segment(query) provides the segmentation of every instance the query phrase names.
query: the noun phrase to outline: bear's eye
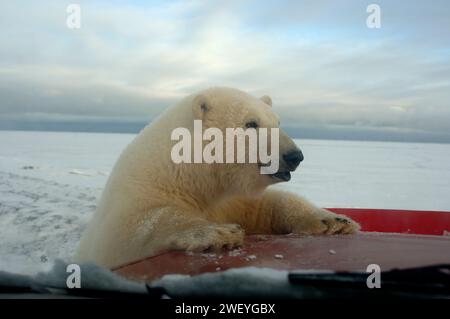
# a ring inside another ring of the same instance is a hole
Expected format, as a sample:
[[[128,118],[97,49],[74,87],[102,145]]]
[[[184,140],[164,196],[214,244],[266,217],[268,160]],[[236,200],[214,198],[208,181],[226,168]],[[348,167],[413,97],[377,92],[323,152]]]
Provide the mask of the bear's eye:
[[[258,126],[258,123],[255,121],[250,121],[246,123],[245,126],[247,128],[255,128],[255,130]]]

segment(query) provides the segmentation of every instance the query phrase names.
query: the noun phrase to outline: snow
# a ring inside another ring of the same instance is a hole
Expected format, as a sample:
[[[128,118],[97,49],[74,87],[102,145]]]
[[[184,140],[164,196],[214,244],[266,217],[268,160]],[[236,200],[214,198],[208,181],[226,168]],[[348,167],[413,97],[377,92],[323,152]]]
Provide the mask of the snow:
[[[10,132],[2,131],[0,135],[0,270],[5,270],[30,274],[49,269],[56,258],[70,259],[76,249],[80,236],[92,214],[112,166],[123,148],[135,135],[115,134],[53,133],[49,132]]]
[[[103,187],[115,161],[123,149],[133,138],[134,134],[115,134],[0,131],[0,270],[31,274],[51,269],[54,259],[70,260],[75,250],[82,232],[93,213]],[[305,155],[305,160],[294,174],[290,182],[275,187],[301,194],[316,204],[326,207],[356,207],[429,210],[450,210],[450,144],[397,143],[311,140],[297,140],[298,144]],[[241,253],[237,250],[230,253],[237,256]]]
[[[210,273],[206,273],[195,276],[181,275],[167,275],[151,283],[150,287],[163,287],[171,297],[179,298],[186,297],[192,298],[208,296],[208,298],[220,297],[237,298],[243,297],[262,298],[270,296],[272,298],[310,298],[315,297],[321,293],[310,287],[291,285],[288,280],[288,272],[266,268],[246,267],[241,268],[231,269],[222,272]]]
[[[114,273],[107,269],[96,265],[92,263],[88,263],[80,265],[81,275],[81,288],[86,289],[106,290],[135,293],[146,293],[146,288],[144,284],[131,281]],[[67,263],[59,259],[56,259],[51,269],[45,272],[41,272],[34,276],[33,280],[44,287],[67,288],[67,278],[72,273],[67,271]]]
[[[239,256],[244,252],[239,248],[229,251],[228,255],[231,257],[235,257]]]
[[[163,289],[171,297],[180,298],[187,297],[192,298],[205,296],[209,298],[220,297],[237,298],[241,297],[264,298],[312,298],[323,295],[320,291],[312,287],[301,285],[293,285],[289,283],[288,272],[266,268],[244,267],[222,271],[218,266],[215,272],[206,273],[195,276],[181,275],[167,275],[148,284],[150,288]],[[148,290],[144,283],[135,282],[122,277],[106,269],[91,263],[81,264],[81,288],[86,290],[109,291],[139,294],[147,294]],[[47,287],[59,292],[67,288],[67,279],[71,273],[67,271],[67,263],[59,259],[54,262],[53,267],[47,271],[30,276],[10,274],[0,271],[0,285],[6,286]],[[319,273],[332,273],[320,270]],[[296,273],[309,273],[304,271]]]
[[[450,159],[450,144],[404,143],[345,141],[301,140],[297,142],[303,151],[305,158],[297,171],[293,174],[291,182],[280,185],[280,187],[303,195],[314,202],[324,207],[386,208],[395,209],[432,210],[450,210]]]
[[[107,269],[98,266],[92,263],[80,264],[80,288],[88,290],[107,291],[141,294],[147,294],[148,291],[144,283],[139,283],[131,281],[114,273]],[[60,289],[64,290],[68,288],[67,283],[68,277],[74,273],[68,270],[67,263],[57,258],[50,270],[44,272],[40,272],[35,275],[19,275],[7,272],[0,271],[0,286],[13,287],[45,288]],[[62,291],[57,292],[62,293]]]

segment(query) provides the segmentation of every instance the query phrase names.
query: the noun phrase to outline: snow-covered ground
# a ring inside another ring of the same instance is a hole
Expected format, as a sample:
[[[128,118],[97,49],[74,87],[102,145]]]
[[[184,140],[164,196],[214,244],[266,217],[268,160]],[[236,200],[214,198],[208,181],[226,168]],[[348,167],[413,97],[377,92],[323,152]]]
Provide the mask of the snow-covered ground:
[[[69,259],[76,247],[81,234],[94,210],[103,186],[116,159],[121,151],[134,135],[124,134],[72,133],[0,131],[0,270],[27,273],[32,273],[50,268],[52,260],[56,258]],[[303,195],[319,205],[326,207],[359,207],[436,210],[450,210],[450,144],[433,144],[308,140],[297,140],[306,158],[290,182],[277,186]]]

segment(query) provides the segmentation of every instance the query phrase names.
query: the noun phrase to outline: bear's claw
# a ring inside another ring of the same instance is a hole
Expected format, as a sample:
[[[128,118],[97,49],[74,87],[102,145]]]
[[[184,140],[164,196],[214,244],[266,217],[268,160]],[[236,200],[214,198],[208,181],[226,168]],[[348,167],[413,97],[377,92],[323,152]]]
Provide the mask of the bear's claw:
[[[303,216],[294,229],[294,233],[305,235],[324,235],[347,234],[352,234],[356,232],[360,229],[360,225],[349,218],[344,216],[335,214],[331,212],[325,210],[321,210],[320,212],[311,214],[310,216]]]

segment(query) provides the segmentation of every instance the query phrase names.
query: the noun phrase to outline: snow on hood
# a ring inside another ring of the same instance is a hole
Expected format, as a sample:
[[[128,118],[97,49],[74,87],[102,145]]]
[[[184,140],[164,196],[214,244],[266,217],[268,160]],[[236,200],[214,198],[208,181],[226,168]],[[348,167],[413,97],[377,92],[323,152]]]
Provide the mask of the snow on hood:
[[[104,290],[111,291],[133,293],[146,293],[147,290],[144,283],[136,283],[118,275],[105,268],[98,266],[93,263],[86,263],[84,264],[80,264],[81,272],[81,289],[87,289]],[[51,271],[38,273],[34,278],[36,282],[44,286],[66,289],[67,288],[66,281],[70,273],[68,273],[66,269],[68,264],[61,260],[56,260]]]
[[[241,297],[268,298],[308,298],[316,296],[320,294],[316,289],[308,287],[301,287],[290,284],[288,280],[288,272],[266,268],[249,267],[230,269],[222,272],[206,273],[194,276],[184,275],[167,275],[158,280],[153,281],[149,287],[163,287],[171,297],[214,297],[237,298]]]
[[[242,268],[230,269],[222,272],[206,273],[194,276],[176,274],[166,275],[161,278],[147,284],[149,288],[163,288],[170,297],[205,297],[238,298],[242,297],[263,298],[313,298],[322,294],[312,287],[293,285],[288,282],[288,272],[266,268],[246,267]],[[129,280],[93,263],[80,264],[81,272],[81,288],[99,290],[141,294],[147,294],[148,290],[145,283],[141,283]],[[51,270],[47,272],[41,272],[34,276],[15,275],[10,273],[0,272],[0,285],[15,286],[39,286],[49,288],[67,289],[66,280],[71,273],[66,271],[68,263],[61,260],[56,260]]]

